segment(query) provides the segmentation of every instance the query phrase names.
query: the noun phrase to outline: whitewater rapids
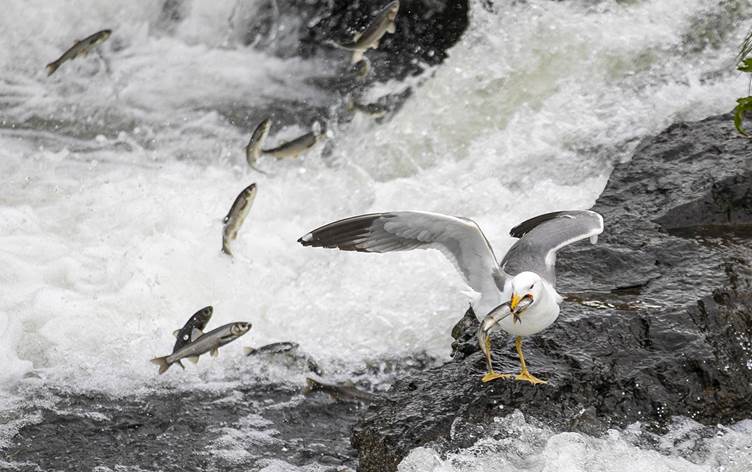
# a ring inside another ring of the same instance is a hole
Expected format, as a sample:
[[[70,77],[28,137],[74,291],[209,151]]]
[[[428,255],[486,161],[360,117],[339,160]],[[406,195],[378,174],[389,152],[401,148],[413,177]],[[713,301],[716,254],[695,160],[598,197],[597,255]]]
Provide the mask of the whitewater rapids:
[[[185,17],[166,27],[159,1],[129,2],[10,0],[0,18],[0,175],[0,416],[8,420],[0,429],[0,455],[20,426],[39,419],[13,414],[41,390],[54,387],[76,392],[95,391],[116,397],[169,387],[200,388],[237,382],[244,365],[241,346],[293,340],[320,362],[344,376],[375,359],[425,355],[444,360],[449,355],[450,330],[473,297],[451,265],[433,251],[374,256],[303,248],[294,241],[312,228],[348,215],[411,208],[469,217],[478,222],[499,254],[512,244],[508,228],[533,215],[562,208],[589,208],[602,190],[615,163],[627,160],[641,139],[678,120],[696,119],[730,110],[748,84],[734,69],[735,49],[748,30],[735,19],[750,13],[748,1],[709,2],[702,0],[497,2],[492,10],[472,2],[470,27],[444,63],[409,81],[379,84],[367,92],[374,98],[414,85],[414,93],[392,118],[380,125],[363,116],[330,131],[331,155],[320,145],[298,162],[260,162],[269,176],[247,170],[242,150],[250,130],[231,123],[236,110],[269,107],[282,100],[314,107],[338,106],[340,98],[305,79],[328,75],[332,65],[320,58],[279,57],[236,42],[226,29],[235,1],[193,2]],[[633,454],[647,454],[646,470],[741,470],[714,460],[718,447],[696,460],[643,451],[620,436],[606,439],[529,433],[548,444],[528,470],[607,470],[593,463],[592,453],[618,462]],[[222,348],[220,357],[158,378],[149,358],[168,353],[173,333],[197,308],[214,305],[213,327],[232,321],[251,321],[254,329],[238,343]],[[515,463],[493,460],[500,445],[433,462],[425,450],[413,452],[401,471],[456,471],[466,463],[482,471],[505,470]],[[221,220],[239,191],[255,180],[259,194],[234,246],[234,260],[221,253]],[[94,55],[65,64],[50,78],[43,68],[78,38],[103,28],[113,28],[113,37],[100,48],[105,61]],[[306,130],[296,124],[273,131],[270,139],[283,140]],[[748,422],[730,432],[749,450]],[[570,454],[568,462],[547,461],[553,447]],[[299,470],[272,463],[262,470]],[[302,375],[291,375],[283,381],[300,382]]]

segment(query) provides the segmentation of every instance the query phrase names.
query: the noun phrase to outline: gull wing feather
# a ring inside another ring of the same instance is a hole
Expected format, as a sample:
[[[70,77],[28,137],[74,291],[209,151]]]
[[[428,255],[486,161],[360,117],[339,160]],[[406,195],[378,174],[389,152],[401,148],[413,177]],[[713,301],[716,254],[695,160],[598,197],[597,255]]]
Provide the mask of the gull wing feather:
[[[503,283],[497,260],[489,243],[477,224],[472,220],[440,214],[414,211],[402,211],[361,215],[331,223],[314,230],[300,238],[298,242],[305,246],[336,248],[347,251],[374,252],[378,253],[416,249],[438,249],[451,261],[471,288],[482,295],[481,305],[492,304],[489,309],[498,304],[498,296]],[[486,314],[481,310],[480,315]]]
[[[603,232],[604,227],[602,216],[596,212],[584,210],[582,211],[564,211],[549,213],[532,218],[511,229],[510,235],[519,239],[508,251],[501,263],[501,269],[506,275],[513,276],[524,271],[531,271],[537,273],[555,287],[555,264],[557,251],[563,247],[589,237],[594,244],[597,240],[597,235]]]

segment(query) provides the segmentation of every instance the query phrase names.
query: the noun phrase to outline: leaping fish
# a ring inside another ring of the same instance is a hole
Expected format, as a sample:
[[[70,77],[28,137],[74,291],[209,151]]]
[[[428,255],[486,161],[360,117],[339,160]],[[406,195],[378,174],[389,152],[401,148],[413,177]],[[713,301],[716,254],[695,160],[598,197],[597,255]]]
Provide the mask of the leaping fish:
[[[299,351],[299,344],[294,342],[277,342],[257,348],[247,347],[242,348],[246,356],[266,357],[268,359],[279,359],[289,367],[293,367],[295,363],[303,362],[309,370],[318,375],[322,375],[322,370],[313,358]]]
[[[353,51],[352,64],[358,63],[363,57],[365,52],[369,49],[378,49],[381,38],[387,33],[393,34],[396,30],[395,20],[400,6],[399,0],[394,0],[385,6],[373,19],[364,31],[355,34],[352,44],[345,45],[333,44],[340,48]]]
[[[254,182],[241,192],[236,198],[230,210],[223,220],[224,225],[223,232],[223,240],[222,251],[231,256],[233,255],[230,249],[230,242],[236,239],[238,232],[251,208],[257,192],[257,187]]]
[[[185,324],[182,328],[173,332],[173,335],[177,338],[173,348],[173,353],[175,352],[193,340],[197,339],[201,334],[210,320],[213,314],[213,306],[207,306],[196,312]]]
[[[303,391],[304,395],[309,395],[318,391],[326,393],[331,396],[334,400],[344,402],[352,401],[361,402],[373,402],[383,398],[378,395],[361,390],[355,387],[350,381],[343,384],[330,384],[322,382],[312,378],[306,378],[306,386]]]
[[[159,374],[166,372],[172,364],[176,363],[185,358],[194,363],[198,362],[199,356],[208,352],[214,357],[218,356],[219,352],[219,347],[223,346],[237,339],[247,333],[251,328],[251,324],[246,322],[234,322],[222,326],[200,336],[170,355],[155,358],[150,361],[159,366]]]
[[[356,101],[351,95],[347,97],[346,106],[347,111],[352,112],[359,112],[377,119],[377,118],[381,118],[386,115],[387,111],[386,107],[378,103],[361,103]]]
[[[263,173],[263,171],[261,171],[255,167],[258,159],[262,152],[261,146],[268,135],[271,127],[271,118],[266,118],[260,122],[253,132],[249,141],[245,149],[247,164],[253,169]]]
[[[498,327],[499,322],[511,315],[515,323],[522,323],[520,313],[532,303],[532,299],[527,297],[520,302],[514,311],[511,308],[510,302],[504,302],[489,312],[480,324],[477,334],[478,343],[486,359],[488,372],[487,375],[501,375],[495,373],[493,368],[490,335],[493,328]]]
[[[93,34],[82,40],[77,41],[74,45],[64,52],[62,56],[56,60],[46,65],[48,76],[52,75],[64,62],[74,59],[82,55],[86,55],[95,47],[107,40],[111,34],[111,30],[107,29]]]
[[[271,155],[278,159],[289,158],[295,158],[306,151],[311,148],[317,143],[321,136],[318,132],[312,131],[279,146],[274,148],[261,151],[265,154]]]

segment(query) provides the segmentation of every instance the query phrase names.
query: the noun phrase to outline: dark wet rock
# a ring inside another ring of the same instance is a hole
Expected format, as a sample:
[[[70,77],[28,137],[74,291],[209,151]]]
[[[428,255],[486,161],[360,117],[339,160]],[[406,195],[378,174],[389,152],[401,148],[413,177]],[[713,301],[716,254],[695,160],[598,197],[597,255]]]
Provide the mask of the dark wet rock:
[[[18,431],[0,451],[0,470],[6,465],[16,471],[61,470],[120,470],[131,469],[203,471],[232,470],[258,470],[275,463],[330,472],[356,469],[358,456],[348,440],[350,430],[362,412],[361,402],[340,403],[325,395],[303,396],[305,384],[298,375],[309,373],[311,359],[296,343],[282,342],[260,347],[243,361],[248,365],[238,378],[204,386],[186,385],[182,388],[150,389],[114,397],[100,392],[72,391],[42,386],[39,376],[30,375],[19,386],[19,393],[34,400],[11,412],[0,412],[0,424],[17,425]],[[367,361],[362,370],[347,373],[357,389],[378,393],[386,390],[394,380],[437,363],[426,355],[413,358],[378,358]]]
[[[346,44],[352,41],[354,34],[366,28],[374,14],[390,2],[335,0],[324,2],[314,2],[303,0],[270,0],[245,6],[239,5],[230,21],[237,33],[236,37],[243,44],[256,46],[283,57],[324,55],[340,62],[349,69],[351,53],[328,45],[328,41]],[[384,36],[377,50],[370,50],[367,54],[379,80],[398,79],[422,71],[425,67],[441,63],[446,58],[446,50],[458,40],[468,25],[468,2],[464,0],[401,0],[395,33]]]
[[[721,235],[728,232],[752,233],[752,185],[752,172],[744,172],[714,183],[708,191],[700,197],[687,203],[671,209],[656,220],[668,232],[680,235],[685,234],[714,234]]]
[[[452,358],[456,359],[465,357],[479,350],[476,334],[479,323],[474,311],[470,306],[461,320],[453,327],[451,334],[454,340],[452,344]]]
[[[581,245],[562,251],[559,257],[559,290],[567,294],[559,320],[544,332],[525,339],[524,349],[531,371],[550,383],[538,386],[512,381],[479,382],[485,370],[484,359],[473,342],[477,324],[469,311],[454,329],[453,361],[403,378],[388,392],[392,401],[373,405],[354,430],[352,442],[359,452],[360,471],[393,471],[409,451],[424,444],[444,453],[457,445],[448,441],[458,425],[471,425],[476,438],[498,417],[518,411],[557,430],[594,434],[637,421],[659,430],[678,414],[706,424],[728,423],[752,416],[752,241],[749,237],[752,143],[734,133],[730,116],[724,115],[692,123],[679,123],[642,142],[631,161],[617,166],[594,209],[603,214],[607,228],[598,246]],[[510,372],[519,370],[512,340],[502,335],[493,339],[496,370]]]
[[[422,71],[425,67],[441,63],[446,58],[446,50],[458,40],[468,26],[468,5],[466,1],[450,0],[401,0],[400,11],[396,19],[396,30],[394,34],[385,34],[377,50],[371,50],[367,53],[378,80],[399,79]],[[334,0],[329,7],[325,7],[319,14],[321,21],[308,30],[308,34],[304,38],[303,54],[317,53],[324,41],[333,40],[343,45],[353,40],[353,33],[364,30],[380,6],[379,2],[355,2],[344,0]],[[348,61],[351,55],[348,51],[336,51],[337,55]]]
[[[357,409],[350,405],[313,401],[300,397],[300,387],[254,383],[229,390],[215,391],[164,391],[144,396],[113,398],[100,394],[87,395],[58,392],[55,396],[55,406],[27,412],[41,416],[38,423],[24,426],[15,437],[11,446],[3,450],[2,459],[16,464],[17,470],[94,470],[100,467],[116,470],[129,467],[145,467],[151,470],[175,470],[194,471],[217,470],[258,470],[269,460],[281,460],[296,465],[323,463],[354,468],[356,463],[354,452],[343,438],[342,431],[348,430],[355,421]]]
[[[228,42],[252,47],[283,58],[299,57],[324,61],[329,67],[326,73],[303,78],[304,82],[320,90],[322,99],[314,103],[299,103],[276,98],[264,106],[229,103],[216,110],[235,126],[249,130],[266,117],[271,117],[275,123],[272,132],[280,126],[295,124],[304,128],[311,127],[314,121],[349,121],[353,115],[345,110],[345,96],[350,95],[358,98],[369,84],[393,79],[400,80],[423,71],[428,67],[440,64],[447,56],[447,50],[457,42],[469,24],[467,0],[402,0],[394,34],[385,34],[378,48],[368,50],[366,56],[370,65],[368,75],[358,78],[351,63],[352,52],[330,45],[332,41],[342,45],[351,42],[355,33],[364,30],[375,13],[390,2],[334,0],[323,2],[313,2],[305,0],[268,0],[260,2],[237,2],[228,20]],[[166,1],[159,23],[166,32],[171,30],[162,24],[183,20],[188,6]],[[413,92],[409,88],[383,96],[378,102],[390,112],[397,111]],[[276,79],[284,82],[284,76]]]

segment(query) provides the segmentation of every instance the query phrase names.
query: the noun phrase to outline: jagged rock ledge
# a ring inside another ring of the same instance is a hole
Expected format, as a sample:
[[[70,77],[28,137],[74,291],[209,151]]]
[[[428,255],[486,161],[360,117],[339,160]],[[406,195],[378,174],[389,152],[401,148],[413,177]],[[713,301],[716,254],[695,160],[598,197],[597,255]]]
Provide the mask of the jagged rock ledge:
[[[353,431],[352,442],[359,452],[359,471],[396,471],[398,463],[414,448],[427,445],[441,452],[470,444],[449,443],[450,431],[459,424],[475,426],[477,438],[495,417],[505,416],[517,409],[557,430],[598,434],[607,428],[639,421],[658,430],[677,414],[708,424],[727,423],[752,416],[752,214],[752,143],[734,133],[730,115],[723,115],[696,122],[674,124],[657,136],[643,140],[630,162],[616,166],[594,209],[604,215],[606,230],[598,246],[580,245],[561,252],[559,259],[559,291],[568,294],[558,322],[544,332],[526,339],[525,348],[531,371],[550,382],[542,387],[513,381],[479,382],[486,366],[473,338],[478,321],[468,312],[455,329],[454,359],[444,365],[401,379],[390,391],[391,401],[371,406]],[[518,367],[511,340],[502,336],[494,339],[496,364],[505,371],[515,371]]]

